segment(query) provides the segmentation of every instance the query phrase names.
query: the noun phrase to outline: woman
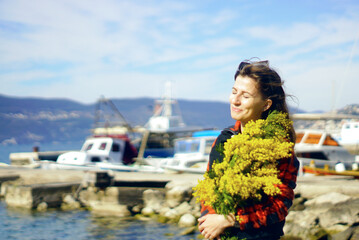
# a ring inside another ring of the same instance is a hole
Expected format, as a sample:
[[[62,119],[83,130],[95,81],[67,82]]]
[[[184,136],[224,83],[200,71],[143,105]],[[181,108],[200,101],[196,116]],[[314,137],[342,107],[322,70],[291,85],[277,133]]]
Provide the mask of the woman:
[[[210,239],[220,239],[221,234],[225,231],[239,239],[278,240],[283,234],[283,228],[288,210],[292,203],[294,196],[293,190],[296,185],[296,180],[299,164],[294,154],[289,158],[280,160],[278,166],[279,173],[278,178],[283,182],[279,186],[281,193],[278,195],[265,197],[261,202],[242,208],[238,209],[236,215],[241,215],[241,222],[236,221],[236,217],[232,214],[227,216],[218,214],[210,207],[202,205],[201,213],[202,217],[198,219],[199,223],[199,229],[204,237]],[[254,62],[245,61],[240,64],[235,75],[235,80],[230,97],[230,101],[231,117],[238,122],[232,127],[224,129],[215,142],[210,155],[210,161],[208,167],[210,170],[215,160],[223,161],[223,156],[216,150],[219,144],[222,144],[234,135],[241,133],[241,129],[251,120],[266,119],[269,113],[274,110],[288,113],[286,101],[286,96],[282,87],[282,82],[278,73],[269,67],[268,61]],[[295,133],[292,125],[289,135],[289,140],[294,143],[295,141]]]

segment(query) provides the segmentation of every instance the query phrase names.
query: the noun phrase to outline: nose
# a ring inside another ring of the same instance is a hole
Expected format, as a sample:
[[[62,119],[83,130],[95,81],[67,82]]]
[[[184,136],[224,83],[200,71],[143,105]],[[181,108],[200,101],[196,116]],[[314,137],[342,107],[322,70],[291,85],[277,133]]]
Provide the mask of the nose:
[[[238,94],[233,94],[232,96],[231,103],[235,105],[240,105],[241,101],[241,96]]]

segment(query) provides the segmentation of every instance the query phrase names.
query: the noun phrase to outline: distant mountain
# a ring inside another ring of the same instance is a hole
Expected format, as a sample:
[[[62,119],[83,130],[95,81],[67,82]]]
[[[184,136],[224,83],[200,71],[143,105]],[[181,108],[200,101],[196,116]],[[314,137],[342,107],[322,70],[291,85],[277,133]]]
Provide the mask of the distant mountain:
[[[94,122],[96,103],[92,104],[84,104],[74,101],[66,99],[22,98],[0,95],[0,145],[13,144],[32,144],[62,142],[76,142],[83,141],[86,137],[90,135],[90,130],[93,126]],[[214,128],[221,129],[235,123],[230,116],[229,107],[228,103],[216,101],[204,101],[178,100],[178,105],[183,117],[184,122],[189,126],[195,126],[207,128]],[[130,125],[134,126],[139,125],[144,125],[152,115],[154,106],[155,99],[151,98],[134,98],[132,99],[112,99],[112,101]],[[296,113],[304,111],[296,109]]]
[[[93,121],[93,106],[78,103],[73,101],[62,99],[19,98],[11,97],[0,95],[0,144],[27,144],[42,142],[49,142],[76,141],[89,134],[89,128]]]
[[[13,144],[31,144],[61,142],[74,142],[83,141],[86,137],[90,135],[90,130],[93,126],[94,122],[96,103],[92,104],[82,104],[71,100],[63,99],[22,98],[0,95],[0,145]],[[220,102],[178,100],[178,105],[183,117],[184,122],[189,126],[194,126],[220,129],[233,124],[233,120],[229,117],[229,108],[228,104]],[[134,126],[139,125],[144,125],[152,115],[154,106],[155,99],[149,98],[136,98],[134,99],[112,99],[112,101],[130,125]]]

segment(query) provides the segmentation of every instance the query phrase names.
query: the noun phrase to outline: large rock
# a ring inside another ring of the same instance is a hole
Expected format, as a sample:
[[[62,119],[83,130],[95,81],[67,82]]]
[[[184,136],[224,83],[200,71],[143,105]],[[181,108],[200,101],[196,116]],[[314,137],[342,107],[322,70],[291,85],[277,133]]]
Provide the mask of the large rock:
[[[126,205],[113,204],[109,203],[97,202],[99,203],[92,203],[91,210],[92,213],[99,216],[109,216],[124,217],[131,216],[131,213]]]
[[[182,203],[178,206],[175,208],[174,208],[178,213],[178,215],[182,215],[191,213],[192,209],[191,205],[187,202],[184,202]]]
[[[178,223],[179,226],[182,227],[191,227],[197,224],[196,218],[191,214],[187,213],[187,214],[182,215]]]
[[[346,232],[353,230],[350,226],[356,226],[359,222],[359,198],[350,197],[339,193],[328,193],[305,202],[306,209],[302,211],[290,211],[286,219],[286,224],[284,228],[285,234],[289,236],[301,237],[303,239],[319,239],[322,237],[328,237],[328,233],[334,234],[335,233],[342,232],[348,229]],[[335,235],[336,239],[340,239],[340,235],[342,238],[346,233]]]
[[[330,207],[336,204],[341,203],[348,201],[352,197],[339,193],[335,192],[331,192],[319,196],[305,202],[304,205],[307,207],[326,208]]]
[[[182,183],[184,182],[179,183],[173,182],[171,182],[166,185],[166,204],[171,208],[173,208],[179,205],[183,202],[186,201],[190,201],[192,197],[193,188],[193,184],[187,183]]]
[[[48,206],[46,202],[40,202],[42,203],[38,204],[36,210],[37,208],[37,211],[43,212],[47,210],[48,208]]]
[[[159,212],[159,215],[164,217],[166,214],[168,212],[172,209],[166,206],[162,208],[161,208]]]
[[[303,204],[308,200],[300,196],[297,197],[295,197],[295,200],[294,198],[293,203],[290,209],[292,211],[301,211],[305,209],[305,205]]]
[[[155,214],[155,212],[153,208],[149,207],[145,207],[141,210],[141,214],[144,216],[153,216],[151,215]]]
[[[354,224],[359,223],[359,199],[350,199],[350,200],[336,204],[321,214],[319,216],[320,225],[325,228],[328,229],[336,228],[336,225],[341,225],[349,227],[350,226]]]
[[[155,212],[159,212],[163,207],[165,202],[165,195],[163,191],[158,190],[148,189],[143,192],[143,199],[144,205],[146,208],[150,208],[154,210]]]
[[[99,195],[100,190],[98,188],[90,186],[88,188],[81,191],[80,190],[79,196],[78,198],[83,205],[89,207],[87,206],[91,206],[91,203],[94,202],[98,202],[100,198]],[[102,193],[103,195],[103,190]]]
[[[306,239],[320,239],[315,237],[319,236],[323,236],[327,234],[318,224],[318,216],[310,211],[304,210],[306,211],[290,211],[286,219],[286,223],[284,227],[284,232],[286,236],[301,237],[299,238]]]
[[[73,210],[81,208],[81,206],[80,202],[76,201],[76,200],[73,196],[68,194],[69,195],[66,195],[63,199],[63,203],[61,205],[61,209],[64,210]]]
[[[315,227],[318,223],[318,216],[310,211],[290,211],[287,217],[286,218],[286,225],[289,225],[289,223],[294,223],[295,225],[304,229],[307,229]]]
[[[170,220],[174,220],[179,218],[180,216],[176,210],[174,209],[170,209],[162,215],[164,216],[164,217]]]
[[[357,226],[350,226],[352,227],[348,227],[345,231],[343,231],[336,234],[333,234],[331,240],[354,240],[359,239],[358,236],[359,231],[359,227]]]

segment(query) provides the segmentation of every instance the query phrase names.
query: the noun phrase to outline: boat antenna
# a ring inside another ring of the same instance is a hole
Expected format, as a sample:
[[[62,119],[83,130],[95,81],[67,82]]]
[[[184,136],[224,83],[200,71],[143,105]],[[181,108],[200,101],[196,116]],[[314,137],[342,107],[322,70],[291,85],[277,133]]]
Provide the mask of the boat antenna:
[[[103,96],[101,96],[96,105],[95,112],[94,126],[95,128],[104,127],[122,126],[127,128],[129,132],[134,132],[133,128],[131,126],[126,120],[115,105],[111,100],[106,98]],[[110,109],[115,115],[114,117],[113,114],[108,114],[104,108],[105,107],[106,107]],[[102,117],[104,119],[101,121]],[[116,119],[117,120],[112,120],[112,119]]]
[[[343,78],[340,85],[339,92],[337,96],[335,106],[334,104],[333,109],[336,109],[338,105],[338,103],[342,94],[344,86],[348,79],[348,74],[356,48],[357,43],[359,38],[359,31],[358,31],[355,37],[353,44],[348,61],[347,62],[344,73],[343,74]]]

